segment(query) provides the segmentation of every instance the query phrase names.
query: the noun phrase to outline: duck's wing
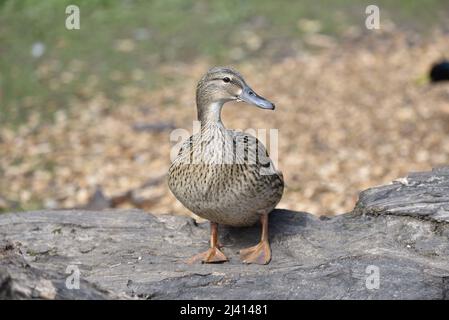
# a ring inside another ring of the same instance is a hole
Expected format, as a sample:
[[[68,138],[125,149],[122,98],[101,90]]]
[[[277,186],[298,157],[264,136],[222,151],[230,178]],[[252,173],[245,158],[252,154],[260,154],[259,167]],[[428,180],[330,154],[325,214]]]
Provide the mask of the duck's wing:
[[[260,169],[261,174],[266,175],[277,175],[283,184],[283,175],[281,171],[276,168],[268,153],[268,152],[262,142],[252,135],[240,131],[232,130],[227,131],[231,134],[233,145],[232,149],[228,149],[225,143],[223,143],[222,147],[229,151],[233,153],[232,159],[237,164],[254,165]],[[194,150],[198,150],[199,146],[196,139],[195,135],[191,136],[182,143],[175,161],[178,164],[190,164],[194,163]],[[197,152],[201,153],[201,149]]]
[[[251,165],[255,165],[260,167],[262,173],[266,175],[277,175],[283,181],[283,175],[281,171],[277,170],[266,149],[262,142],[255,137],[249,134],[239,131],[232,130],[235,151],[236,157],[236,161]]]

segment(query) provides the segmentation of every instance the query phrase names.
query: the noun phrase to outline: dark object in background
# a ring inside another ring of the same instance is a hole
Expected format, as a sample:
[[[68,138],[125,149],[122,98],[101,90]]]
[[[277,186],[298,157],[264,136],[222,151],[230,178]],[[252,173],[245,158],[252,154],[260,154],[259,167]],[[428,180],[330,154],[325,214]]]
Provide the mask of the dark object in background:
[[[173,123],[169,122],[163,122],[159,123],[135,123],[133,126],[133,130],[137,132],[153,132],[158,133],[163,132],[168,130],[172,130],[176,129],[176,127]]]
[[[431,69],[430,74],[430,76],[431,82],[448,81],[449,81],[449,61],[445,60],[442,61],[434,64]]]

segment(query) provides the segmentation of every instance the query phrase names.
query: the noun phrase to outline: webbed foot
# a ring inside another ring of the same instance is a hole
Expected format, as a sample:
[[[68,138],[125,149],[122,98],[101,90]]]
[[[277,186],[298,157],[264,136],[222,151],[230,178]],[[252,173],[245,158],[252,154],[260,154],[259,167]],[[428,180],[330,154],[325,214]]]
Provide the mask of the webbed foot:
[[[248,264],[252,263],[264,265],[269,263],[271,259],[271,251],[270,246],[268,241],[261,241],[260,243],[254,246],[244,249],[240,250],[240,257],[243,262]]]
[[[200,261],[203,263],[220,263],[228,261],[228,258],[220,251],[221,245],[218,240],[218,224],[211,221],[211,228],[210,232],[211,234],[210,247],[207,251],[197,254],[186,261],[186,263],[191,264]]]
[[[220,263],[228,261],[228,258],[222,253],[218,247],[211,247],[206,251],[198,254],[194,256],[187,260],[187,263],[190,264],[200,261],[203,263]]]

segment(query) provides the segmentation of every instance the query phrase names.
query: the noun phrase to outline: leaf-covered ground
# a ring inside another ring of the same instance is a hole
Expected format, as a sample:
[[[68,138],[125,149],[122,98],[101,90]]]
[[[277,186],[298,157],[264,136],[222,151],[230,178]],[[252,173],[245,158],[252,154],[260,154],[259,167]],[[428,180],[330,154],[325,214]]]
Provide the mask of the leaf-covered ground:
[[[321,214],[341,213],[353,207],[359,191],[371,186],[386,183],[411,171],[427,170],[432,167],[449,163],[449,82],[431,86],[425,79],[430,66],[449,52],[449,36],[439,30],[424,38],[394,30],[379,32],[347,36],[339,43],[329,38],[315,37],[314,41],[322,50],[315,52],[299,51],[277,62],[253,60],[234,64],[257,92],[275,102],[277,107],[275,112],[266,111],[242,104],[227,104],[222,115],[228,128],[279,128],[279,167],[284,173],[287,188],[279,207]],[[90,91],[83,103],[69,95],[64,103],[70,107],[56,111],[54,123],[39,121],[39,113],[32,113],[28,121],[17,128],[0,127],[0,209],[7,210],[46,207],[54,208],[83,206],[100,186],[107,198],[135,189],[136,197],[144,200],[142,207],[154,213],[190,214],[169,192],[164,176],[170,164],[170,133],[173,127],[192,130],[192,121],[195,117],[195,86],[198,79],[212,64],[205,59],[188,64],[161,64],[156,71],[172,81],[153,90],[144,90],[131,84],[121,87],[117,94],[124,98],[118,103],[100,92]],[[57,84],[69,76],[60,72],[53,80]],[[55,66],[43,65],[38,71],[44,74]],[[139,78],[140,73],[153,71],[136,69],[134,77]],[[86,82],[86,92],[91,89]]]

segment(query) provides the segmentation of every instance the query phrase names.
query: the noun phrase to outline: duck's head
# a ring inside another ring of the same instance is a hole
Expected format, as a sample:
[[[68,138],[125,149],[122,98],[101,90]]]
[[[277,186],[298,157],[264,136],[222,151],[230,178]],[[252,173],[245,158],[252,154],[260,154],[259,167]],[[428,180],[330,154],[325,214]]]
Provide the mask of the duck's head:
[[[245,81],[241,75],[234,69],[227,67],[214,67],[207,72],[201,79],[198,84],[196,94],[197,104],[199,117],[206,112],[220,112],[222,105],[227,102],[232,101],[243,101],[261,108],[264,109],[275,110],[275,105],[271,102],[257,94]]]

